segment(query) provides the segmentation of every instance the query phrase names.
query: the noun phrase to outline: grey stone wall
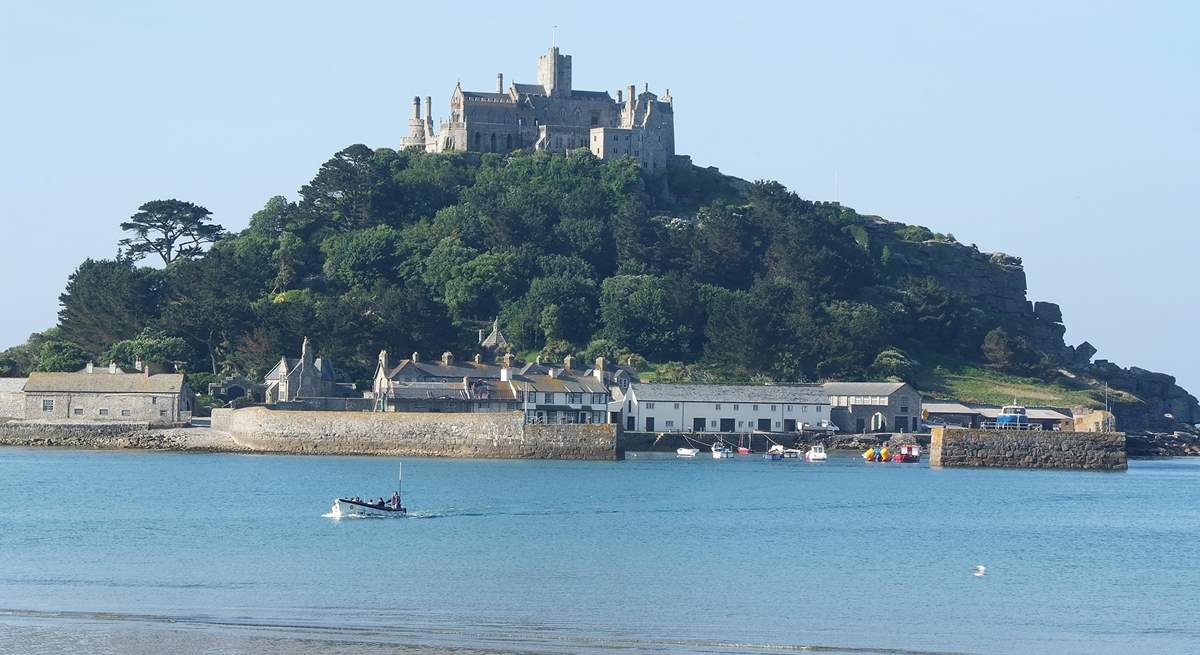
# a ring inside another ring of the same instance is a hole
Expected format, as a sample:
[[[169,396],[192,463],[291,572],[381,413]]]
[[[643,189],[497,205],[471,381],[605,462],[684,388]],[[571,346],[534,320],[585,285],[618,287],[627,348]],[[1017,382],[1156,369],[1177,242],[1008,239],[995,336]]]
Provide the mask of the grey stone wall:
[[[147,430],[149,426],[144,422],[116,422],[94,423],[38,421],[10,421],[0,423],[0,446],[51,446],[73,448],[98,449],[136,447],[130,445],[129,440],[135,434]]]
[[[155,426],[168,426],[190,419],[190,412],[181,412],[179,394],[129,393],[102,393],[32,392],[24,394],[24,416],[31,420],[62,421],[75,421],[83,423],[106,422],[126,423],[145,422]],[[45,410],[44,401],[53,401],[52,409]]]
[[[930,447],[930,465],[948,467],[998,467],[1121,470],[1127,468],[1125,435],[1121,433],[1105,433],[945,428],[940,426],[933,429]]]
[[[595,459],[617,459],[617,425],[607,424],[526,425],[520,413],[401,413],[284,411],[255,407],[237,410],[217,409],[212,412],[212,428],[228,433],[240,444],[256,451],[307,454],[357,454],[403,456],[505,458]]]
[[[0,418],[24,418],[25,413],[24,406],[24,394],[20,391],[0,391]]]

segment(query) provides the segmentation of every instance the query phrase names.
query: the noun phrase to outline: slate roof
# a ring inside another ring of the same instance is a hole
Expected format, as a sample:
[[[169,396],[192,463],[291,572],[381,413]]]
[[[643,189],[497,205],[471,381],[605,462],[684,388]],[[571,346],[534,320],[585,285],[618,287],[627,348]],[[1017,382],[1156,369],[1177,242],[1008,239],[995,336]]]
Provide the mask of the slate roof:
[[[952,402],[922,402],[922,408],[932,414],[977,414],[978,410],[972,408],[960,403]]]
[[[151,393],[174,394],[180,393],[184,383],[184,375],[179,373],[167,373],[148,376],[141,373],[110,373],[107,368],[96,368],[94,373],[33,372],[24,386],[25,393],[47,393],[64,392],[87,393]]]
[[[467,91],[463,91],[464,98],[469,99],[479,99],[498,100],[511,101],[511,96],[506,93],[485,92]]]
[[[822,384],[829,395],[860,395],[889,396],[904,387],[906,383],[898,382],[827,382]]]
[[[605,100],[613,100],[607,91],[572,90],[571,96],[584,99]]]
[[[1072,420],[1072,413],[1068,410],[1061,411],[1053,408],[1026,408],[1026,415],[1029,420]],[[988,407],[979,407],[975,411],[986,418],[991,419],[997,418],[1001,410],[1000,408]]]
[[[292,372],[304,362],[301,358],[284,358],[286,365],[286,372],[280,372],[280,363],[277,362],[275,366],[265,375],[264,380],[269,381],[282,379],[288,373]],[[313,362],[313,366],[320,372],[320,379],[331,381],[335,379],[335,375],[332,365],[326,366],[323,358],[318,357]]]
[[[634,383],[629,387],[639,402],[727,402],[801,404],[827,404],[828,397],[821,385],[716,385],[694,384],[656,384]]]
[[[513,83],[513,86],[518,93],[529,95],[545,95],[545,90],[543,86],[539,84]]]

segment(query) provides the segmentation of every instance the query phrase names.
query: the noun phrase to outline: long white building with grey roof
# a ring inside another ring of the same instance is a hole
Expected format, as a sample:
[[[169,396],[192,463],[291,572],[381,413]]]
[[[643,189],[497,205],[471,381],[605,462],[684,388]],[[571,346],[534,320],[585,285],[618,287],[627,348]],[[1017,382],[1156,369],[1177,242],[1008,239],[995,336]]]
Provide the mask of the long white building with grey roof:
[[[821,385],[712,385],[690,384],[649,384],[633,383],[623,399],[624,428],[629,431],[660,432],[715,432],[719,433],[790,432],[826,425],[829,419],[829,404],[827,395]]]

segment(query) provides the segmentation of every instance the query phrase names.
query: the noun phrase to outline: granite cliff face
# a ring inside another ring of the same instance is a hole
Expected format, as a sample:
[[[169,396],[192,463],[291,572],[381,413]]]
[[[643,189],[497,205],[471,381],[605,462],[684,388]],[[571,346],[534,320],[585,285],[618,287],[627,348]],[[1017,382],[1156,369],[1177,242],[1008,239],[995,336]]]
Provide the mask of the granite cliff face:
[[[1024,336],[1035,350],[1075,376],[1079,383],[1101,388],[1106,381],[1111,389],[1132,394],[1134,401],[1118,394],[1111,406],[1123,431],[1168,433],[1181,430],[1195,432],[1200,419],[1200,404],[1194,396],[1178,385],[1172,376],[1135,367],[1123,368],[1104,359],[1092,361],[1098,350],[1086,341],[1071,347],[1064,342],[1065,328],[1061,308],[1053,302],[1028,300],[1025,273],[1020,258],[1001,253],[987,253],[926,230],[866,216],[863,225],[873,252],[882,252],[885,246],[889,254],[888,267],[902,267],[905,274],[933,277],[942,286],[973,299],[993,315],[1008,332]]]

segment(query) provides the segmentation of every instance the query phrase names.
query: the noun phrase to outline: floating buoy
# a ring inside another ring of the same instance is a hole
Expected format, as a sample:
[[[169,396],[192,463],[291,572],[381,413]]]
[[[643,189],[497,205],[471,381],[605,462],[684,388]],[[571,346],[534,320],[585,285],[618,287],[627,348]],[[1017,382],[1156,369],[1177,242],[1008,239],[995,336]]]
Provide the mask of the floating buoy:
[[[972,574],[976,577],[983,577],[986,572],[986,568],[983,564],[978,564],[974,569]]]

